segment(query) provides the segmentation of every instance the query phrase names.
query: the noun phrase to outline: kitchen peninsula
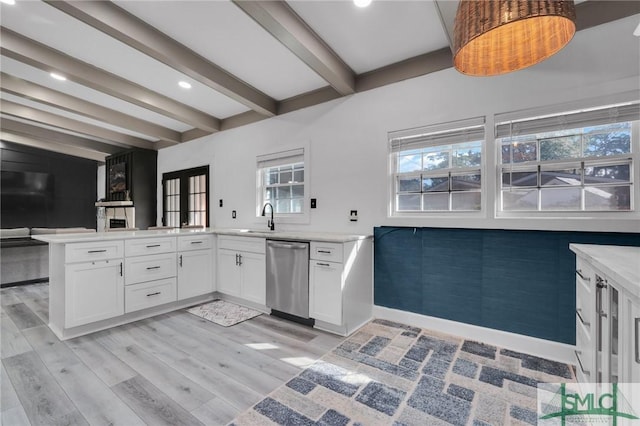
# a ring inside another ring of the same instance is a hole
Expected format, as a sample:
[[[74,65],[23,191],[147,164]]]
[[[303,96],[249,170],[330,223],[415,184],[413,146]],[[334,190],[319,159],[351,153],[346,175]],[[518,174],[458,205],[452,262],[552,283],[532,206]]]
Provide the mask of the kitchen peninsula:
[[[49,243],[50,294],[49,307],[49,327],[62,340],[67,339],[220,298],[248,306],[269,313],[266,301],[266,239],[272,239],[310,242],[309,277],[309,313],[317,328],[347,336],[370,319],[373,301],[372,256],[372,240],[370,236],[322,233],[256,231],[240,229],[173,229],[167,230],[127,231],[86,234],[39,235],[32,238]],[[236,263],[225,262],[235,254]]]

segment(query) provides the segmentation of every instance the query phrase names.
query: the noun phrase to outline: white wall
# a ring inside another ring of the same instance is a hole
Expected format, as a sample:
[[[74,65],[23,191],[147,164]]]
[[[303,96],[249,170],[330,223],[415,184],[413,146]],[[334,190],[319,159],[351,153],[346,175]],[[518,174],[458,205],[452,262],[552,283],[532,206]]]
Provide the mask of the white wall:
[[[620,214],[613,220],[595,217],[576,219],[545,219],[531,220],[496,218],[493,207],[495,199],[495,170],[493,166],[484,170],[486,189],[484,197],[488,207],[483,215],[465,215],[453,217],[388,218],[388,150],[387,133],[391,131],[486,115],[488,132],[486,158],[496,157],[491,132],[494,114],[576,101],[624,92],[640,90],[640,39],[632,35],[639,19],[635,16],[607,25],[578,32],[569,46],[554,57],[529,69],[498,77],[478,78],[463,76],[452,68],[344,98],[161,150],[158,156],[158,183],[165,172],[209,164],[212,184],[210,225],[214,227],[267,227],[265,218],[256,218],[255,176],[255,159],[257,155],[308,142],[311,154],[307,177],[310,181],[310,196],[318,199],[318,208],[311,211],[309,224],[276,224],[279,229],[302,229],[323,231],[371,233],[372,227],[381,225],[548,229],[640,232],[639,214]],[[348,214],[351,209],[359,210],[359,222],[349,222]],[[162,215],[161,187],[158,191],[158,217]],[[636,183],[636,209],[640,211],[640,197]],[[231,210],[237,210],[237,219],[231,219]],[[218,207],[218,199],[224,199],[224,208]]]

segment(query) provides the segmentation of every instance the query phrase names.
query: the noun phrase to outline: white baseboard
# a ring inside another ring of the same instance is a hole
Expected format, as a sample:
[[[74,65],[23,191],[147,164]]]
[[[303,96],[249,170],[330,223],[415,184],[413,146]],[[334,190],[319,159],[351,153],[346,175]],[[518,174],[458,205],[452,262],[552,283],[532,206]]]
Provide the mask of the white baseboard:
[[[402,323],[457,336],[536,356],[573,365],[575,360],[574,354],[575,346],[571,345],[523,335],[449,320],[373,305],[373,317]]]

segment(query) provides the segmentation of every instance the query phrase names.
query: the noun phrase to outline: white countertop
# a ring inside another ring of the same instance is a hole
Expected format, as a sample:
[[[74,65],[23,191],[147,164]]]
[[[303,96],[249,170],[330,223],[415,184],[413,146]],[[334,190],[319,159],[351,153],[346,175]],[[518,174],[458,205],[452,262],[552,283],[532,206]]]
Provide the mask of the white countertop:
[[[164,236],[174,236],[191,235],[195,233],[201,233],[275,239],[287,240],[333,242],[341,243],[351,241],[356,241],[371,238],[371,235],[355,235],[338,233],[295,231],[279,231],[259,230],[237,229],[225,229],[208,228],[204,229],[185,229],[129,231],[67,234],[53,234],[33,235],[31,238],[53,244],[60,244],[110,240],[144,238]]]
[[[575,253],[587,259],[593,266],[637,298],[640,298],[640,247],[609,246],[605,245],[577,244],[570,244],[570,249]]]

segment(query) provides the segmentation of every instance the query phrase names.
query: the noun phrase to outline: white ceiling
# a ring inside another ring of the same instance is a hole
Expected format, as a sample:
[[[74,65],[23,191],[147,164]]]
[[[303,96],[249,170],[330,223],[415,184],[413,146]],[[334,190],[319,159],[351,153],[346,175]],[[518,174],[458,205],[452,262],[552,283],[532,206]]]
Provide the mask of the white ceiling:
[[[332,1],[308,0],[262,2],[217,0],[179,1],[153,0],[104,2],[17,0],[15,5],[0,4],[0,22],[4,36],[0,38],[0,69],[6,76],[1,83],[3,104],[0,112],[3,139],[21,139],[14,134],[43,139],[41,128],[83,137],[88,143],[96,140],[94,158],[107,155],[104,145],[149,147],[156,149],[354,93],[452,66],[449,42],[457,0],[376,0],[366,9],[357,8],[351,0]],[[598,25],[638,12],[635,2],[601,2],[592,0],[580,5],[589,23],[583,27]],[[68,81],[53,80],[48,73],[61,67],[65,68]],[[188,91],[178,86],[178,81],[188,81],[193,86]],[[86,72],[86,64],[96,67]],[[86,153],[86,143],[78,154]]]

